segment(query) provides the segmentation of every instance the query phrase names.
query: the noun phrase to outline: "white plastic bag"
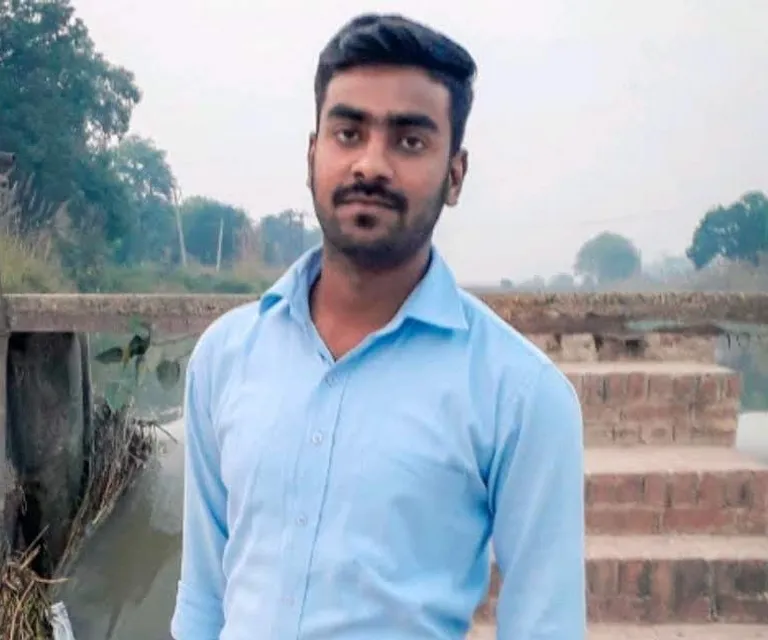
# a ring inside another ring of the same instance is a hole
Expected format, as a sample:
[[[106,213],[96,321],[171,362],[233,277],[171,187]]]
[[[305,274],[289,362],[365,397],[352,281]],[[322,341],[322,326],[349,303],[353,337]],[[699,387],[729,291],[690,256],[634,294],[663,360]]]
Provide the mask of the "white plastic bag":
[[[57,602],[51,606],[51,620],[53,631],[53,640],[75,640],[75,639],[68,613],[63,602]]]

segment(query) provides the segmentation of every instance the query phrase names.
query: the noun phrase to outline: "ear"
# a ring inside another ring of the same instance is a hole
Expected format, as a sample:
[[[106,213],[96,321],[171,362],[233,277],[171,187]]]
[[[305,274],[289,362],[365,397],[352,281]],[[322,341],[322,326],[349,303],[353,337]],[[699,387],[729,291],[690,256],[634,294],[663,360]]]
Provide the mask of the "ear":
[[[468,168],[468,152],[464,149],[460,149],[452,158],[449,165],[448,188],[445,203],[448,206],[453,207],[458,203],[464,181]]]
[[[312,189],[314,161],[316,142],[317,137],[315,132],[311,132],[309,136],[307,155],[307,171],[306,186],[310,189]]]

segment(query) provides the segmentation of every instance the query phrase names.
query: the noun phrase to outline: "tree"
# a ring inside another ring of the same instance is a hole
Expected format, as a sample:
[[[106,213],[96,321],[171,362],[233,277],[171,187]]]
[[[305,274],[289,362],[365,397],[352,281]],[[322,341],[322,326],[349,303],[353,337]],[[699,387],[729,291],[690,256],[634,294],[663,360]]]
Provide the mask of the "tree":
[[[113,166],[116,174],[126,189],[132,212],[130,230],[120,257],[126,262],[158,261],[170,264],[178,261],[179,251],[175,217],[174,194],[178,184],[167,161],[165,152],[157,148],[153,141],[133,134],[122,140],[113,152]]]
[[[124,194],[119,183],[104,167],[109,164],[108,149],[127,132],[133,108],[141,98],[132,74],[123,68],[112,65],[96,51],[85,24],[76,16],[69,0],[0,0],[0,148],[15,152],[17,157],[17,175],[30,177],[35,195],[48,203],[47,207],[33,209],[41,213],[32,217],[33,208],[27,206],[22,225],[29,227],[48,222],[65,201],[70,217],[86,216],[90,225],[97,224],[114,238],[115,231],[125,223],[114,218],[127,213],[125,207],[114,205]],[[84,222],[73,220],[75,227]]]
[[[757,264],[761,254],[768,250],[768,199],[762,192],[749,192],[727,207],[718,206],[708,211],[700,221],[693,235],[692,243],[685,253],[697,269],[703,268],[718,256],[731,260]]]
[[[243,234],[252,231],[251,223],[247,215],[243,210],[210,198],[195,196],[185,200],[181,207],[185,241],[188,254],[203,265],[217,265],[219,231],[222,230],[222,241],[221,245],[222,263],[231,264],[237,257],[237,251]]]
[[[308,228],[305,224],[306,213],[288,209],[278,214],[265,216],[259,223],[259,233],[262,241],[264,262],[268,265],[283,267],[289,265],[305,251],[320,241],[321,234],[319,230]]]
[[[546,291],[557,292],[569,292],[574,291],[577,287],[572,275],[568,273],[560,273],[551,277],[547,283]]]
[[[641,256],[639,251],[631,241],[623,236],[609,232],[603,232],[588,241],[582,246],[577,254],[574,267],[576,275],[581,276],[593,284],[602,285],[625,280],[641,270]]]

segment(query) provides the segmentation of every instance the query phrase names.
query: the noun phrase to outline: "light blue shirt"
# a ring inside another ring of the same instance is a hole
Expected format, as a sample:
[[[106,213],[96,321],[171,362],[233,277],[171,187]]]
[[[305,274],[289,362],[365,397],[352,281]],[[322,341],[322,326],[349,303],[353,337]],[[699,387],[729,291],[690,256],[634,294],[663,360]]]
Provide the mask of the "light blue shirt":
[[[309,313],[308,292],[321,267],[317,249],[306,253],[259,301],[236,308],[215,321],[199,340],[188,365],[186,393],[186,462],[182,572],[171,630],[176,640],[462,640],[490,582],[490,536],[503,582],[497,607],[498,637],[504,640],[584,640],[586,628],[582,417],[575,389],[547,357],[482,303],[460,289],[435,249],[427,273],[390,323],[335,363],[316,332]]]

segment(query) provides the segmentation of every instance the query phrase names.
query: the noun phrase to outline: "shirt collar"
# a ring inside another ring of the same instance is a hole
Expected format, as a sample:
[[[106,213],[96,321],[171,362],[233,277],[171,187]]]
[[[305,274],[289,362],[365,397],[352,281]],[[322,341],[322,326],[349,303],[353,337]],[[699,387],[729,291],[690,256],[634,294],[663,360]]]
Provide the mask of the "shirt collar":
[[[468,329],[461,293],[452,273],[437,249],[433,246],[431,252],[430,264],[425,275],[414,290],[406,300],[399,312],[403,317],[410,318],[438,328],[461,331]],[[307,251],[264,293],[259,302],[259,312],[263,314],[280,302],[285,301],[289,307],[291,315],[302,321],[307,321],[309,317],[309,291],[321,268],[321,247],[317,246]]]

